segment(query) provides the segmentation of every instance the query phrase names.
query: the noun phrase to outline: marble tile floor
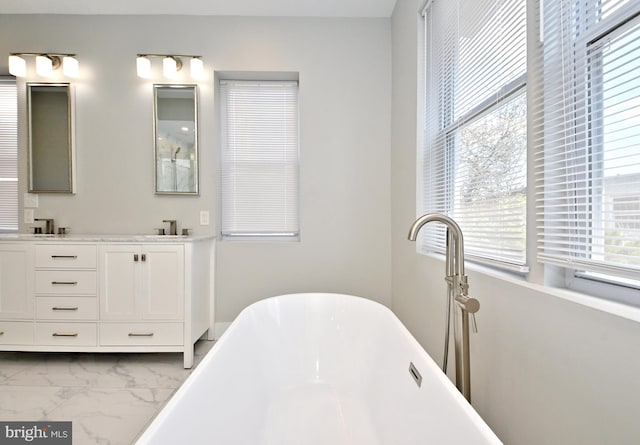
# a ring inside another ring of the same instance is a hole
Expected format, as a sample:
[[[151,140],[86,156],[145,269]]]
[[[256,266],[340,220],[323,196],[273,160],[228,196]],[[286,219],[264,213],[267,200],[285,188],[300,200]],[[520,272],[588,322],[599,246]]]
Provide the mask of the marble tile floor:
[[[183,369],[181,353],[121,353],[42,353],[0,352],[0,421],[72,421],[73,445],[127,445],[133,443],[213,345],[213,341],[200,340],[196,345],[193,369]]]

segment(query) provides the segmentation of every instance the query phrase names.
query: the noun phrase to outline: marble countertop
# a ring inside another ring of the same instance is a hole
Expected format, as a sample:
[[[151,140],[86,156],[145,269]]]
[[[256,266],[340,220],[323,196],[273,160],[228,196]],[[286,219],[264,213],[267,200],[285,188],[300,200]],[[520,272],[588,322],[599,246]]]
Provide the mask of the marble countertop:
[[[155,235],[133,234],[66,234],[62,235],[52,234],[33,234],[11,233],[0,234],[0,241],[30,241],[47,242],[51,241],[72,242],[128,242],[143,243],[191,242],[216,239],[214,235]]]

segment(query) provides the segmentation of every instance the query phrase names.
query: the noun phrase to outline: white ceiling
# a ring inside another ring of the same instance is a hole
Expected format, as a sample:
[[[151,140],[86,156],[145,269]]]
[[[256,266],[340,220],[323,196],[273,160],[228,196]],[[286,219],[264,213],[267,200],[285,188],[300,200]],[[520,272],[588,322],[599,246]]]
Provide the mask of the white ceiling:
[[[273,16],[306,17],[379,17],[386,18],[391,16],[396,0],[0,0],[0,14],[75,14],[98,15],[104,14],[127,15],[153,14],[168,15],[213,15],[236,16]]]

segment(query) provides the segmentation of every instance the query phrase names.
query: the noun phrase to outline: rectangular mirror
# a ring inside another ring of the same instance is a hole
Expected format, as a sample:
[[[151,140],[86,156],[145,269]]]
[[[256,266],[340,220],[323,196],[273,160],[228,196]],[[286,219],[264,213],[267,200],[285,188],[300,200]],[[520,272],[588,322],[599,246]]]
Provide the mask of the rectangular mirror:
[[[72,91],[69,83],[27,83],[28,135],[29,193],[74,193],[74,169],[73,123]]]
[[[155,185],[155,193],[160,194],[198,194],[198,162],[197,139],[197,85],[154,85],[154,95]]]

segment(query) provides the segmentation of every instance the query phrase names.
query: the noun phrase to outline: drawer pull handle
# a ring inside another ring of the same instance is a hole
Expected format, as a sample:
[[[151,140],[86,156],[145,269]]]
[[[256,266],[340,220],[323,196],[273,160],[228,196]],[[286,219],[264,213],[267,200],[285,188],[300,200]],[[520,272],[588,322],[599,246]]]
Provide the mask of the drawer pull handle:
[[[4,331],[0,331],[0,336],[3,335],[4,335]]]
[[[77,255],[51,255],[51,258],[56,259],[77,259]]]
[[[128,336],[131,337],[151,337],[155,334],[153,333],[129,333]]]
[[[56,332],[51,335],[54,337],[77,337],[78,335],[78,333],[67,333],[61,332],[63,333]]]
[[[55,311],[76,311],[80,308],[76,307],[52,307],[52,310]]]
[[[54,285],[76,285],[79,283],[76,281],[67,281],[69,282],[63,281],[52,281],[51,284]]]

